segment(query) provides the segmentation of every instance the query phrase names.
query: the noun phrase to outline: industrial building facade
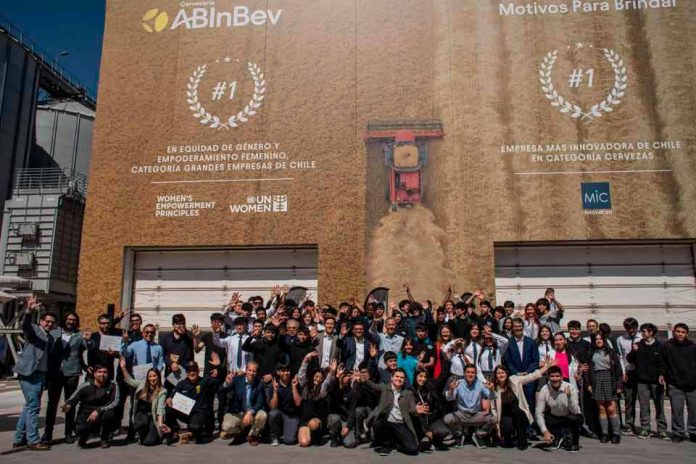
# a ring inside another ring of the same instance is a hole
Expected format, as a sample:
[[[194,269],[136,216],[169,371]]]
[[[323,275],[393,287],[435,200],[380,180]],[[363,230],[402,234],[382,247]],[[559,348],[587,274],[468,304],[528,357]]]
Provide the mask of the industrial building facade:
[[[546,287],[555,287],[569,318],[594,316],[617,327],[628,314],[666,328],[679,321],[696,323],[696,284],[694,280],[696,93],[696,5],[685,2],[610,2],[594,10],[579,2],[400,0],[295,2],[210,0],[194,4],[132,0],[108,3],[99,104],[79,277],[78,310],[90,320],[110,305],[137,311],[166,328],[172,313],[181,312],[200,323],[234,291],[265,296],[273,283],[301,284],[325,302],[364,295],[370,286],[385,285],[395,290],[407,279],[417,297],[438,300],[449,282],[461,291],[482,287],[500,304],[509,298],[521,305],[542,296]],[[413,159],[399,158],[396,147],[411,143]]]

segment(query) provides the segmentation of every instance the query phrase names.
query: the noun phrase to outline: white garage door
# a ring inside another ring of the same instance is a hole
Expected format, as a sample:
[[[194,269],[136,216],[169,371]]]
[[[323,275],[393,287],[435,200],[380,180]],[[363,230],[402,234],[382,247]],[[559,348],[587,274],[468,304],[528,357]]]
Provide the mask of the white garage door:
[[[259,295],[268,300],[272,285],[306,286],[315,299],[317,295],[317,248],[283,249],[216,249],[132,251],[131,258],[126,261],[133,271],[126,274],[130,280],[131,308],[142,315],[145,323],[153,323],[163,328],[171,328],[171,315],[178,313],[186,314],[188,325],[199,324],[203,327],[208,327],[210,314],[221,309],[234,291],[241,292],[243,302],[253,295]]]
[[[505,300],[513,300],[518,307],[542,297],[547,286],[555,288],[557,298],[566,308],[564,323],[574,318],[583,321],[591,317],[621,329],[624,318],[634,316],[640,323],[651,322],[662,328],[669,328],[677,322],[684,322],[696,328],[696,289],[692,244],[613,245],[499,246],[495,248],[496,296],[499,305]]]

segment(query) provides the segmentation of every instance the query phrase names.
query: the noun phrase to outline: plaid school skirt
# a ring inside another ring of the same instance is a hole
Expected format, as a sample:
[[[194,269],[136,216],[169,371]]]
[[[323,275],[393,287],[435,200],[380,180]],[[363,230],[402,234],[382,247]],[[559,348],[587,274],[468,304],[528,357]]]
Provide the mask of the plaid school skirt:
[[[615,391],[612,387],[612,375],[610,370],[600,370],[594,372],[593,385],[592,393],[595,400],[600,401],[617,401],[617,396]]]

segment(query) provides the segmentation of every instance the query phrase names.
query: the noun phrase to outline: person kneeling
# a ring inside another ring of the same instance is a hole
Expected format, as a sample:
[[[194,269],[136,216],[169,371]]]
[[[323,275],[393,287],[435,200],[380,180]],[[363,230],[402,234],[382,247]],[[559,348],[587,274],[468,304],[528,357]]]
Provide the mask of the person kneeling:
[[[66,413],[79,404],[75,430],[78,437],[78,446],[84,448],[91,433],[100,433],[102,448],[108,448],[110,435],[115,426],[115,409],[119,401],[119,389],[113,381],[109,381],[109,370],[104,366],[96,365],[93,370],[93,379],[80,385],[73,395],[67,400],[62,409]]]
[[[570,452],[579,452],[579,441],[580,429],[583,423],[583,418],[578,401],[578,391],[574,386],[564,381],[560,367],[552,365],[547,372],[549,381],[537,395],[536,412],[536,420],[542,432],[544,441],[553,448],[558,449],[564,444],[565,439],[562,434],[564,429],[570,429],[571,435],[571,442],[564,447]]]
[[[165,402],[167,393],[162,384],[160,373],[156,368],[150,368],[146,374],[146,378],[141,381],[134,380],[128,371],[125,358],[121,357],[119,364],[126,383],[135,389],[135,409],[133,420],[134,427],[139,437],[140,444],[146,446],[153,446],[161,443],[161,434],[170,433],[169,427],[164,424]]]
[[[406,374],[403,369],[397,368],[391,373],[391,384],[376,384],[370,381],[365,382],[373,391],[380,392],[379,404],[372,413],[374,437],[373,445],[379,454],[386,455],[391,452],[392,447],[407,455],[417,455],[419,447],[416,432],[411,415],[426,415],[426,407],[421,404],[417,405],[412,391],[404,388],[406,380]]]
[[[234,438],[233,443],[239,441],[245,431],[249,430],[247,437],[248,443],[253,446],[259,445],[260,437],[267,420],[267,415],[264,409],[265,401],[264,389],[257,375],[258,364],[252,361],[247,364],[244,376],[228,373],[223,389],[230,390],[227,410],[224,416],[221,429],[221,438]]]

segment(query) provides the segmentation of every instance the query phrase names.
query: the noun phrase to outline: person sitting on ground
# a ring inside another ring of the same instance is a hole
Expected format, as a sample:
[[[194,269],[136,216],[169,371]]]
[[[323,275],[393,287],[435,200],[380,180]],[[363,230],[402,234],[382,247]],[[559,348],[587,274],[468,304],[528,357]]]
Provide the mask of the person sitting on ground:
[[[428,379],[428,372],[424,369],[418,369],[415,374],[415,379],[413,387],[411,389],[417,403],[425,407],[423,413],[414,424],[420,442],[426,436],[427,442],[423,448],[428,451],[439,450],[445,450],[449,448],[444,444],[444,440],[449,433],[449,430],[442,418],[444,415],[444,406],[441,400],[440,392],[435,383]]]
[[[86,448],[90,433],[100,433],[101,447],[106,448],[110,447],[109,438],[115,426],[115,410],[119,401],[119,390],[115,382],[109,379],[109,371],[105,366],[95,365],[93,369],[93,380],[81,384],[75,392],[65,403],[62,409],[66,413],[80,405],[77,414],[75,431],[78,438],[78,447]]]
[[[318,444],[326,426],[328,413],[328,396],[330,384],[335,380],[338,363],[335,359],[330,363],[329,372],[325,377],[322,370],[318,369],[308,372],[308,367],[312,359],[319,357],[319,352],[313,351],[306,356],[297,375],[293,380],[293,395],[296,405],[300,410],[301,423],[298,432],[298,442],[301,447],[307,447],[313,444]]]
[[[155,368],[148,369],[145,379],[138,381],[133,378],[128,371],[125,358],[121,356],[119,363],[125,382],[135,389],[135,399],[133,423],[135,430],[139,437],[140,445],[151,446],[161,443],[161,436],[172,431],[164,424],[166,392],[161,381],[160,371]],[[147,325],[144,330],[149,330]]]

